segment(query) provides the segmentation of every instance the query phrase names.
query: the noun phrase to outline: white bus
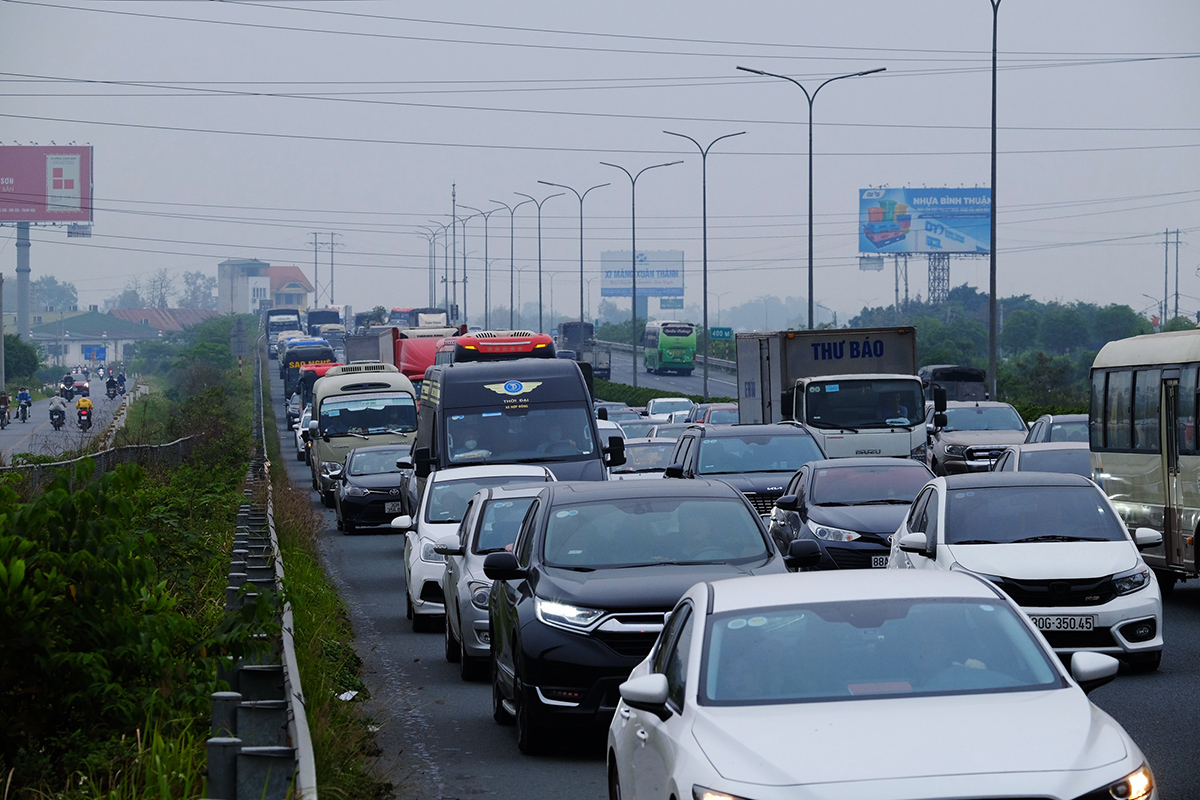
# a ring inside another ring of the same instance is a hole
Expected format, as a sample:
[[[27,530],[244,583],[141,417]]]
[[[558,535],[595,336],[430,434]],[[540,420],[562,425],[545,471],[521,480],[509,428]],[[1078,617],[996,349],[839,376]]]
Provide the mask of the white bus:
[[[1195,541],[1200,525],[1200,455],[1196,429],[1200,364],[1200,329],[1134,337],[1109,343],[1098,353],[1091,371],[1089,430],[1093,478],[1113,502],[1130,530],[1147,526],[1163,533],[1163,545],[1146,551],[1142,556],[1158,575],[1164,595],[1170,591],[1175,581],[1198,576]]]

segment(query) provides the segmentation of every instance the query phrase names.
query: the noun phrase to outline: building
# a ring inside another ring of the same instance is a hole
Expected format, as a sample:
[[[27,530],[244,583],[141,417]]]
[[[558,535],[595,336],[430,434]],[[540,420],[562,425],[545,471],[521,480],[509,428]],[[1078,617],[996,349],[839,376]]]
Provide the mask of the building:
[[[300,268],[296,266],[273,266],[268,269],[270,281],[270,295],[273,308],[288,308],[307,309],[310,304],[309,299],[315,288],[307,279]]]
[[[272,266],[258,259],[228,259],[218,264],[218,308],[221,314],[256,313],[266,308],[281,307],[307,308],[313,287],[297,266]]]
[[[150,325],[131,322],[109,314],[91,311],[32,326],[31,343],[41,348],[53,362],[68,367],[77,364],[95,364],[126,360],[131,359],[133,346],[137,341],[162,338],[163,331]]]
[[[147,325],[158,330],[170,332],[177,332],[219,315],[216,310],[204,310],[171,308],[165,309],[145,308],[143,309],[115,309],[108,311],[110,315],[135,324]]]

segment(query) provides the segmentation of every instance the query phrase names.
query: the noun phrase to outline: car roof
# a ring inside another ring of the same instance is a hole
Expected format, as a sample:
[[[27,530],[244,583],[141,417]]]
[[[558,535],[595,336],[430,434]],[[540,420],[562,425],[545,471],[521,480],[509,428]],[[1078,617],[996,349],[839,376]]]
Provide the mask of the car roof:
[[[732,578],[709,583],[713,612],[720,613],[745,609],[815,603],[867,600],[942,598],[969,598],[992,601],[1003,598],[999,591],[982,579],[959,571],[909,570],[833,570],[807,572],[799,577],[792,573]]]
[[[625,440],[625,444],[626,450],[631,446],[653,444],[668,444],[674,446],[675,440],[664,437],[630,437]]]
[[[791,423],[738,423],[721,425],[693,422],[687,426],[702,430],[705,438],[734,438],[747,435],[759,435],[766,434],[787,436],[792,435],[814,438],[811,433],[801,426]]]
[[[986,408],[993,407],[1014,408],[1008,403],[997,401],[989,401],[981,400],[979,401],[947,401],[947,409],[958,408],[982,407]]]
[[[829,469],[870,466],[877,467],[883,466],[888,467],[925,469],[928,473],[928,469],[923,462],[907,458],[877,457],[849,457],[844,458],[817,460],[808,462],[805,466],[817,469]]]
[[[429,480],[435,482],[445,482],[493,477],[509,477],[507,476],[545,478],[550,471],[545,467],[534,465],[497,464],[493,465],[477,465],[454,467],[449,469],[437,470],[430,473]]]
[[[588,502],[598,500],[637,498],[682,497],[742,497],[740,492],[724,481],[703,479],[681,480],[663,480],[638,481],[572,481],[547,484],[551,503],[562,502]]]
[[[490,487],[479,490],[476,495],[483,494],[487,501],[532,497],[536,497],[545,487],[540,484],[518,484],[514,485]]]
[[[1028,471],[1014,471],[1012,472],[991,472],[969,473],[947,476],[945,480],[947,488],[951,490],[997,487],[1046,486],[1084,486],[1096,488],[1095,484],[1086,478],[1075,474]]]
[[[1088,442],[1055,442],[1050,442],[1026,443],[1009,445],[1008,447],[1021,453],[1028,452],[1063,451],[1064,450],[1088,450],[1090,446]]]
[[[1051,421],[1052,423],[1071,422],[1088,422],[1088,414],[1084,413],[1078,414],[1045,414],[1038,418],[1039,420],[1043,419]]]
[[[394,443],[396,444],[378,445],[373,445],[355,448],[349,451],[347,455],[349,457],[362,453],[370,453],[393,450],[403,450],[411,452],[412,446],[410,444]]]

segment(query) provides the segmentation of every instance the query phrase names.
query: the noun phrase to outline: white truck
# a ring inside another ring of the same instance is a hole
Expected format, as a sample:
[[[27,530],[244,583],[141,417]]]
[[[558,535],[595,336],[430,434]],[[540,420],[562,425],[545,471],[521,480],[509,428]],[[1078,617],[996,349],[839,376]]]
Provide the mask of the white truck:
[[[864,456],[902,457],[925,461],[927,441],[923,390],[917,371],[915,327],[908,326],[887,328],[826,329],[764,333],[740,333],[736,335],[739,414],[740,423],[766,423],[796,420],[814,435],[829,458]]]

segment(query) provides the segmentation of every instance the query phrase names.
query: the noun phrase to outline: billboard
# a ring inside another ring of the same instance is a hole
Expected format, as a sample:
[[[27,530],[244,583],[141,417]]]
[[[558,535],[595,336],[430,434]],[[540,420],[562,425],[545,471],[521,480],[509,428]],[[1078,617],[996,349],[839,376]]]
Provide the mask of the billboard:
[[[106,346],[92,345],[82,345],[83,359],[90,362],[95,361],[106,362]]]
[[[670,250],[666,251],[637,251],[637,288],[639,297],[682,297],[684,293],[684,251]],[[601,251],[601,297],[632,297],[631,251]]]
[[[22,222],[43,223],[92,222],[92,146],[2,146],[0,150],[0,223]]]
[[[860,189],[859,253],[988,253],[990,249],[991,190],[987,188],[901,188],[897,189]]]

